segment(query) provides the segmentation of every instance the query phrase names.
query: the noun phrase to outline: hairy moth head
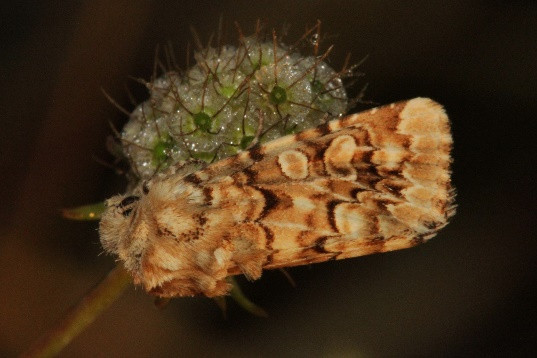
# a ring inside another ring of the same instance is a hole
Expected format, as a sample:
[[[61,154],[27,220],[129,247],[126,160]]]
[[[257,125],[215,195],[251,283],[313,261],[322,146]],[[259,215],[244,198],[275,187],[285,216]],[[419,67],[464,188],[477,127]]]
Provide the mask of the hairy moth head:
[[[111,198],[106,201],[106,209],[102,216],[100,224],[100,236],[103,247],[106,251],[118,255],[119,253],[119,248],[124,245],[124,238],[128,237],[131,225],[133,221],[140,197],[135,195],[118,195]]]
[[[206,207],[200,204],[203,199],[200,191],[184,181],[183,174],[176,175],[156,177],[151,181],[135,189],[132,194],[115,196],[106,201],[106,209],[102,216],[99,230],[102,244],[105,250],[118,258],[132,275],[136,284],[142,284],[148,292],[162,296],[192,295],[203,292],[209,295],[222,295],[229,289],[229,285],[223,280],[228,274],[227,269],[223,266],[218,280],[214,273],[210,274],[205,273],[209,268],[215,270],[214,260],[218,258],[222,264],[229,256],[225,249],[219,248],[221,242],[215,239],[215,235],[207,232],[202,236],[203,226],[207,220],[199,215]],[[217,233],[226,229],[220,226]]]

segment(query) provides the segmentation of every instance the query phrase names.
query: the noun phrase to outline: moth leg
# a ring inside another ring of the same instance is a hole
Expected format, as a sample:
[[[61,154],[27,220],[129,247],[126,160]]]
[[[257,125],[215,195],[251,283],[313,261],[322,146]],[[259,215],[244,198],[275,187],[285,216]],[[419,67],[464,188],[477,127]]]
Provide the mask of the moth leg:
[[[163,297],[192,296],[202,294],[208,297],[222,296],[228,294],[233,286],[224,279],[216,280],[208,275],[201,272],[196,272],[184,278],[175,278],[161,283],[157,286],[145,290],[156,296]]]
[[[226,281],[225,277],[219,278],[217,279],[208,275],[198,275],[196,278],[196,284],[201,292],[208,297],[212,297],[221,296],[225,295],[229,293],[232,287],[230,283]]]
[[[253,280],[257,279],[261,276],[263,265],[265,262],[269,252],[265,249],[265,245],[261,242],[259,233],[256,227],[251,224],[240,224],[237,228],[237,233],[231,241],[233,248],[233,253],[231,260],[238,266],[241,271],[248,279]]]

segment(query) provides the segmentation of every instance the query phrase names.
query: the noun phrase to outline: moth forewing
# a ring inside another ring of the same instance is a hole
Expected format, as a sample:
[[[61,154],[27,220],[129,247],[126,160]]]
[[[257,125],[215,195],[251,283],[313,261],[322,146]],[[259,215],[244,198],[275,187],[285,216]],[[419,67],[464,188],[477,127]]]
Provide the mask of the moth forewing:
[[[450,152],[452,143],[449,121],[441,105],[427,98],[415,98],[335,120],[298,134],[280,138],[188,174],[171,170],[152,179],[129,204],[128,213],[120,206],[129,196],[110,201],[100,225],[101,240],[108,251],[119,256],[133,276],[150,293],[168,297],[200,294],[215,296],[228,293],[230,288],[225,277],[241,273],[252,279],[259,278],[263,269],[293,266],[407,248],[427,240],[436,234],[454,213],[454,193],[450,181]]]

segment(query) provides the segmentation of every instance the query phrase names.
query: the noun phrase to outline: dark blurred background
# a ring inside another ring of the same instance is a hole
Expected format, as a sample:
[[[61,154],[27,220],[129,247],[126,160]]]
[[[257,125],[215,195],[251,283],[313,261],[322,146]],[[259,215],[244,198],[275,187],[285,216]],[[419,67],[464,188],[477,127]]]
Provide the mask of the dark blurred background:
[[[164,311],[154,308],[151,298],[138,289],[130,288],[113,306],[67,347],[62,356],[312,356],[319,357],[524,355],[537,349],[537,250],[535,196],[537,85],[537,5],[530,1],[278,1],[216,1],[211,5],[195,1],[76,1],[66,2],[13,1],[1,8],[0,160],[2,179],[0,187],[0,318],[0,356],[15,356],[37,339],[113,267],[113,258],[102,255],[95,223],[66,222],[59,215],[60,208],[96,202],[121,190],[121,180],[91,157],[106,157],[105,138],[111,133],[108,121],[120,126],[126,119],[102,96],[101,86],[124,106],[130,108],[126,87],[141,101],[146,93],[127,76],[150,78],[156,44],[173,43],[179,64],[184,64],[186,45],[193,40],[188,26],[193,25],[205,41],[216,30],[222,14],[231,41],[236,39],[233,21],[238,21],[246,34],[253,31],[256,18],[264,18],[269,28],[290,24],[288,43],[300,37],[306,27],[321,19],[323,32],[333,35],[329,41],[335,44],[329,63],[339,69],[348,51],[355,62],[369,54],[361,69],[367,74],[362,83],[370,83],[366,96],[380,104],[425,95],[445,105],[452,121],[455,141],[453,175],[458,192],[458,212],[450,224],[430,243],[409,250],[289,269],[298,286],[293,289],[279,272],[267,272],[255,284],[240,280],[246,293],[271,314],[267,320],[253,317],[230,302],[227,321],[209,298],[174,299]]]

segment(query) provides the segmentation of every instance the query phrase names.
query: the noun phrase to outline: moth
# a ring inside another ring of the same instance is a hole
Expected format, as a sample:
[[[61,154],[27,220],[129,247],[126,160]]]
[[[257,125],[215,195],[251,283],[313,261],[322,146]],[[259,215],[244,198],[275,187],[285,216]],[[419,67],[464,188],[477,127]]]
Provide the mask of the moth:
[[[297,134],[280,138],[196,170],[188,165],[177,165],[145,182],[131,193],[112,197],[106,203],[107,208],[100,223],[100,238],[105,251],[118,256],[137,284],[141,284],[149,293],[163,297],[185,296],[202,294],[209,297],[225,295],[231,288],[225,277],[242,273],[252,280],[259,279],[263,270],[309,264],[407,248],[427,241],[446,225],[455,212],[454,191],[451,185],[450,172],[452,139],[449,120],[441,105],[428,98],[415,98],[334,120]]]

